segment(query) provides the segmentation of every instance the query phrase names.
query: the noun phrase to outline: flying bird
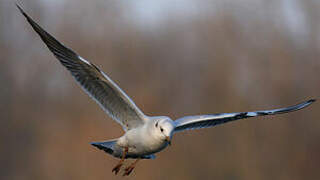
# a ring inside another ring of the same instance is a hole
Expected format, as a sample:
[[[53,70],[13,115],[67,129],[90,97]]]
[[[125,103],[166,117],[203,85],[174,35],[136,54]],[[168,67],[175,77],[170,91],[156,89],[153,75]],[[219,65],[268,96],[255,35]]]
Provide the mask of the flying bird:
[[[136,159],[132,164],[125,168],[123,176],[129,175],[135,167],[138,161],[142,159],[154,159],[156,153],[161,151],[171,144],[172,137],[175,133],[187,130],[211,127],[225,123],[241,119],[259,116],[272,115],[286,113],[299,110],[306,107],[315,101],[314,99],[309,100],[293,106],[277,109],[250,112],[228,113],[188,116],[177,119],[173,121],[171,118],[164,116],[155,116],[151,117],[144,114],[135,104],[124,91],[119,88],[117,84],[110,79],[106,74],[93,64],[80,56],[75,52],[58,41],[41,27],[17,4],[16,5],[20,11],[49,49],[60,62],[71,74],[82,88],[109,116],[123,127],[124,135],[118,138],[102,142],[93,142],[90,144],[121,160],[112,170],[116,175],[121,168],[126,158]]]

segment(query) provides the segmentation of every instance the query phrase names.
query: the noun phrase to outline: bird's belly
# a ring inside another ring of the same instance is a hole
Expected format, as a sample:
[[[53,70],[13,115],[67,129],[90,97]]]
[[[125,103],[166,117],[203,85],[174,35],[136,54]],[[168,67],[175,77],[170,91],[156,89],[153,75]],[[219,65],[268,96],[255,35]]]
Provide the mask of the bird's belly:
[[[149,159],[150,157],[148,156],[156,153],[164,149],[167,145],[166,143],[156,144],[148,144],[143,143],[139,144],[132,144],[128,147],[128,151],[125,158],[145,158]],[[115,151],[112,154],[114,157],[121,158],[123,154],[124,148],[120,147],[121,146],[116,145],[113,150]]]
[[[167,147],[167,143],[164,141],[151,140],[147,141],[146,140],[144,141],[133,141],[130,143],[129,144],[128,155],[132,154],[133,155],[139,155],[143,156],[153,154],[158,152],[162,150]]]

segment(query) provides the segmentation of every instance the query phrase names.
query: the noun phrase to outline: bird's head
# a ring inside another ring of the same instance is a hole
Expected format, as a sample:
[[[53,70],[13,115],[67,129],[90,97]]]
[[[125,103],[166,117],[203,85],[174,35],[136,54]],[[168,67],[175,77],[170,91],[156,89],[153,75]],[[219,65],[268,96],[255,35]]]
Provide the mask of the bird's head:
[[[174,124],[172,120],[168,117],[162,116],[164,117],[158,117],[154,122],[154,130],[157,136],[163,140],[164,141],[166,141],[170,146],[171,144],[171,140],[174,128]]]

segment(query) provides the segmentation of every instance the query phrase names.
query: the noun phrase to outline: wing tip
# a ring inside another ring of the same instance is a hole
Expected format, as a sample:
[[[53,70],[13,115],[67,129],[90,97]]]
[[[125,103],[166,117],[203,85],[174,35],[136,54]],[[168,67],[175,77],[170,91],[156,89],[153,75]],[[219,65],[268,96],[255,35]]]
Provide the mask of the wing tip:
[[[306,102],[306,103],[310,104],[316,101],[316,99],[311,99]]]
[[[306,107],[310,105],[316,101],[316,99],[311,99],[303,103],[303,107]]]
[[[40,31],[42,31],[41,27],[25,12],[21,5],[17,2],[15,2],[16,7],[17,7],[20,12],[26,19],[35,31],[41,36],[40,33]]]
[[[296,111],[297,110],[299,110],[305,108],[310,105],[316,101],[316,99],[312,99],[308,100],[300,104],[296,105],[297,107]]]
[[[27,18],[28,18],[28,16],[25,12],[21,6],[18,2],[15,2],[15,4],[18,9],[22,14],[23,15]]]
[[[304,103],[304,107],[306,107],[317,101],[316,99],[311,99],[309,100]]]

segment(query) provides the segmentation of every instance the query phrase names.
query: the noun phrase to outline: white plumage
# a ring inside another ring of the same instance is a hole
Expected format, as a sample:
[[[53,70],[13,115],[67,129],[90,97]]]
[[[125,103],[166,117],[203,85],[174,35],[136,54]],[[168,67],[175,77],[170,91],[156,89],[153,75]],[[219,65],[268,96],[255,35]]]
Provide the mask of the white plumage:
[[[154,154],[164,149],[169,144],[174,133],[186,130],[210,127],[232,121],[240,119],[258,116],[271,115],[285,113],[298,110],[304,108],[316,100],[310,100],[297,105],[286,108],[262,111],[235,113],[228,113],[207,115],[189,116],[178,119],[174,121],[165,116],[153,117],[146,116],[124,92],[103,72],[94,65],[58,41],[43,29],[25,13],[19,5],[16,5],[33,28],[38,34],[50,50],[60,62],[64,66],[69,70],[72,75],[85,92],[96,101],[105,112],[116,121],[121,124],[126,133],[119,138],[103,142],[95,142],[91,144],[104,151],[112,155],[121,159],[117,166],[112,170],[117,174],[125,158],[134,158],[138,160],[125,169],[124,175],[129,175],[135,166],[139,159],[152,159],[156,158]]]

